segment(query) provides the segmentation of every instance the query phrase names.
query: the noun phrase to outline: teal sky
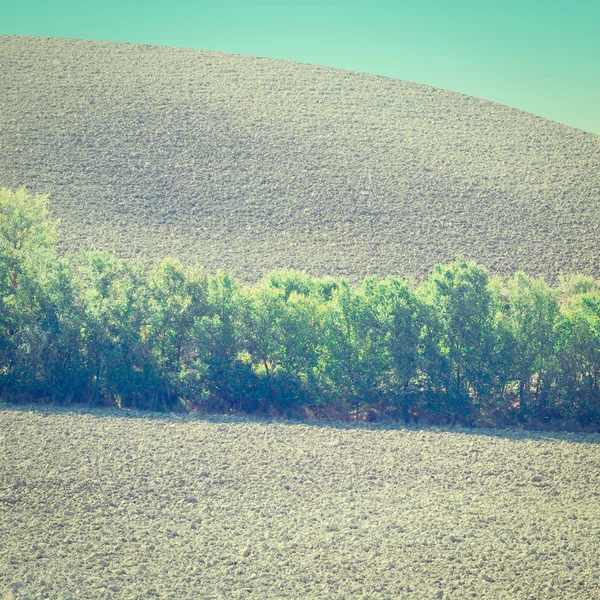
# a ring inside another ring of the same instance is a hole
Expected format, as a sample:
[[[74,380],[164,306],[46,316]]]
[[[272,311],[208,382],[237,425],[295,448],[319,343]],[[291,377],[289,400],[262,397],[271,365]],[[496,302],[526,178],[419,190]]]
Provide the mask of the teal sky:
[[[25,0],[4,3],[0,15],[0,34],[11,34],[123,41],[197,48],[271,57],[368,72],[436,86],[502,103],[600,135],[600,0],[431,0],[420,3],[401,0],[372,0],[365,2],[334,0],[287,2],[283,0],[222,0],[218,2],[138,0],[69,1]]]

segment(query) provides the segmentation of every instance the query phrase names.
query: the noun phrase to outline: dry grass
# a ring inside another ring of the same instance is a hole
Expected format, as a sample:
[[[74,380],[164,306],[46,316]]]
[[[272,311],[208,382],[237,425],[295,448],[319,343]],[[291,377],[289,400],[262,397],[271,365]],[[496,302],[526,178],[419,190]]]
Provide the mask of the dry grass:
[[[393,428],[276,422],[229,418],[125,414],[117,411],[50,409],[16,409],[3,406],[0,415],[2,453],[0,511],[0,588],[15,589],[16,600],[122,598],[393,599],[467,598],[494,599],[546,598],[590,600],[600,596],[600,443],[600,436],[511,432]]]
[[[459,255],[476,260],[496,272],[511,275],[518,269],[552,278],[562,271],[599,276],[600,137],[497,104],[435,88],[382,77],[282,61],[194,50],[87,41],[0,36],[0,186],[14,187],[25,184],[38,192],[51,193],[54,214],[61,219],[66,251],[95,245],[147,260],[168,255],[203,264],[210,270],[226,269],[248,282],[275,268],[294,267],[318,276],[346,276],[355,281],[369,274],[426,275],[435,263],[451,261]]]

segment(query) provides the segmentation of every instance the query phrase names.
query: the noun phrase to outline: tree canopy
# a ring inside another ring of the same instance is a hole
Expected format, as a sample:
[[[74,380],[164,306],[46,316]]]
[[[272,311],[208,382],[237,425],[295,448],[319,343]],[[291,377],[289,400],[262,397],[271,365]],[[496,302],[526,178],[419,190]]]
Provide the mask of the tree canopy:
[[[499,426],[516,425],[600,428],[600,284],[589,277],[564,277],[557,289],[519,272],[506,281],[491,278],[484,267],[463,259],[438,267],[419,285],[396,278],[369,277],[357,288],[342,280],[320,280],[295,271],[274,271],[253,287],[239,285],[226,273],[212,275],[169,258],[151,267],[104,252],[90,251],[73,258],[60,257],[56,250],[56,223],[49,217],[47,196],[32,195],[22,188],[15,192],[0,189],[0,399],[21,402],[79,403],[169,411],[217,411],[357,419],[403,419]]]

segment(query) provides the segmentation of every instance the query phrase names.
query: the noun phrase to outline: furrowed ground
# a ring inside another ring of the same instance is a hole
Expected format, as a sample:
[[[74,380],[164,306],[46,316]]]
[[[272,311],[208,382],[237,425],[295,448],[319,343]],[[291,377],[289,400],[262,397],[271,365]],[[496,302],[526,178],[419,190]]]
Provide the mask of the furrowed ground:
[[[357,284],[371,274],[424,278],[434,265],[462,256],[484,265],[495,274],[510,276],[519,269],[554,282],[561,273],[581,273],[600,278],[600,137],[502,105],[437,88],[384,77],[286,61],[217,52],[109,42],[0,35],[0,187],[17,188],[25,184],[32,192],[50,194],[52,215],[61,221],[61,248],[67,253],[97,247],[146,261],[175,256],[188,264],[202,264],[210,273],[222,269],[251,284],[273,269],[294,268],[318,276],[346,277]]]
[[[174,598],[370,598],[529,598],[592,599],[600,596],[600,435],[586,435],[403,428],[264,421],[227,417],[198,417],[112,411],[45,408],[18,409],[1,406],[0,443],[3,459],[0,469],[0,532],[0,586],[17,599]]]

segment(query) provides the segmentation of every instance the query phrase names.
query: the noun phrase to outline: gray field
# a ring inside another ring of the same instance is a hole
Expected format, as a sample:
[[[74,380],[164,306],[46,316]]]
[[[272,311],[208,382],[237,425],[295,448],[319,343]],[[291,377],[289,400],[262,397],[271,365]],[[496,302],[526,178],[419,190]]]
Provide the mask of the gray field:
[[[96,246],[149,260],[167,255],[205,265],[209,271],[225,269],[249,283],[273,268],[294,267],[318,276],[345,276],[356,281],[373,274],[423,277],[434,264],[462,257],[476,260],[498,274],[511,275],[519,269],[553,279],[561,272],[600,276],[600,137],[488,101],[406,81],[286,61],[197,50],[90,41],[0,36],[0,187],[28,186],[34,191],[51,194],[53,214],[61,219],[64,251]]]
[[[422,599],[451,598],[511,599],[548,598],[586,600],[600,598],[600,436],[471,430],[412,429],[278,422],[219,417],[166,416],[102,410],[18,409],[0,407],[0,532],[0,587],[17,599],[176,598]]]

